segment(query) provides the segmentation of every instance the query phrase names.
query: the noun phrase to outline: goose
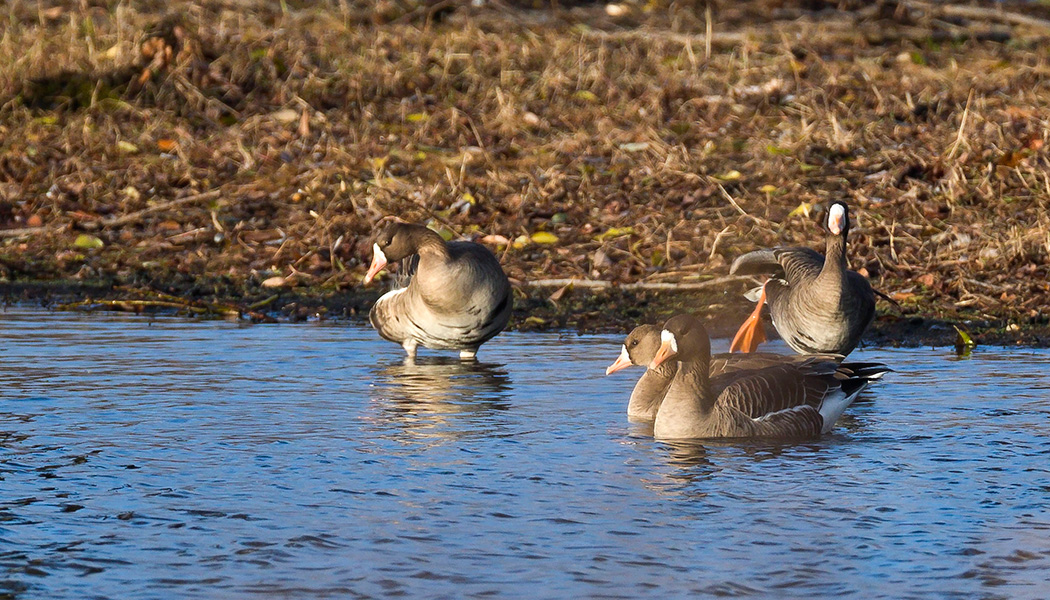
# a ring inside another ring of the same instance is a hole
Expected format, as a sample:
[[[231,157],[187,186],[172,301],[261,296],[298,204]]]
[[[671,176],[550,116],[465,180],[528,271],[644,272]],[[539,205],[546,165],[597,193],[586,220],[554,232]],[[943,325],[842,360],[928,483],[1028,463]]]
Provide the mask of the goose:
[[[824,357],[791,357],[790,361],[768,367],[743,369],[714,377],[710,376],[710,343],[706,328],[692,315],[678,315],[665,322],[661,332],[661,344],[649,368],[656,368],[668,361],[677,362],[677,371],[658,409],[654,425],[654,436],[659,439],[730,438],[810,438],[830,431],[839,417],[865,387],[878,369],[871,369],[868,375],[857,374]]]
[[[652,421],[674,376],[676,369],[672,363],[667,363],[646,370],[639,379],[633,390],[628,404],[627,415],[630,420]],[[637,327],[629,333],[623,344],[619,358],[605,370],[608,375],[633,365],[646,366],[655,358],[660,345],[660,327],[646,324]]]
[[[479,346],[505,329],[511,315],[512,303],[510,284],[496,257],[485,247],[472,242],[447,242],[437,233],[421,225],[392,221],[380,231],[373,245],[373,259],[363,281],[367,285],[389,262],[404,261],[404,271],[396,288],[380,297],[371,309],[369,315],[370,322],[382,338],[401,344],[410,359],[415,357],[418,346],[442,350],[459,350],[461,359],[475,359]]]
[[[647,368],[632,390],[627,410],[628,418],[633,421],[653,421],[678,368],[672,361],[666,361],[655,368]],[[713,378],[735,372],[755,370],[778,365],[801,364],[816,358],[840,363],[844,357],[831,354],[786,356],[772,353],[757,352],[749,354],[721,353],[713,355],[710,361],[709,376]],[[628,334],[622,346],[620,356],[605,370],[608,375],[631,366],[648,366],[655,358],[661,344],[661,327],[645,324],[637,327]],[[841,364],[841,368],[872,380],[879,379],[888,369],[880,363],[849,362]]]
[[[731,267],[730,274],[768,274],[772,276],[759,290],[755,309],[738,331],[731,346],[731,351],[753,352],[766,338],[760,321],[763,302],[769,302],[772,321],[778,333],[795,352],[802,354],[832,353],[846,356],[856,347],[875,314],[875,293],[865,276],[846,268],[846,239],[850,225],[848,207],[843,202],[835,202],[828,209],[826,251],[825,257],[810,248],[797,247],[757,250],[738,257]]]

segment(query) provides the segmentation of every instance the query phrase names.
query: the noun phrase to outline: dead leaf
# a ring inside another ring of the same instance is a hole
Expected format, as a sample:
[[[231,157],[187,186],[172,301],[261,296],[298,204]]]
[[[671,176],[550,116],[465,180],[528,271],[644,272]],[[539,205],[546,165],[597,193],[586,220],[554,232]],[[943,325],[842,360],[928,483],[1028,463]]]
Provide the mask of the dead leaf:
[[[99,238],[95,236],[87,234],[81,234],[74,241],[74,247],[82,249],[95,249],[104,247],[104,242]]]
[[[561,299],[566,292],[572,287],[573,283],[571,280],[570,282],[560,288],[550,295],[549,298],[552,302],[556,302]]]
[[[543,231],[532,233],[531,239],[534,243],[541,244],[553,244],[558,242],[559,238],[555,235],[549,232]]]
[[[500,246],[506,246],[510,244],[510,240],[502,235],[494,234],[490,234],[480,238],[480,242],[486,244]]]
[[[635,142],[633,143],[628,143],[620,144],[619,148],[627,152],[637,152],[647,150],[651,145],[647,142]]]
[[[813,206],[811,203],[805,202],[801,202],[798,207],[797,207],[790,212],[788,216],[789,218],[797,216],[802,215],[809,219]]]
[[[283,123],[291,123],[295,121],[299,118],[299,113],[293,109],[287,108],[289,109],[282,109],[275,112],[270,115],[277,121]]]
[[[1021,164],[1028,155],[1028,150],[1020,150],[1006,153],[999,158],[997,162],[998,166],[1009,168],[1013,168]]]
[[[742,178],[742,174],[736,170],[731,170],[723,174],[714,176],[714,179],[725,182],[738,180]]]

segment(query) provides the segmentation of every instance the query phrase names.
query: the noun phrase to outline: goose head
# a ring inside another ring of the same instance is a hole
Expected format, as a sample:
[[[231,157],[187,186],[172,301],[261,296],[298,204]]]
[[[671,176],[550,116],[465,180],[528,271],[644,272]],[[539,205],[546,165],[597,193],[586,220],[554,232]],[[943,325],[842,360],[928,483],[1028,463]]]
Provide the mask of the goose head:
[[[670,318],[664,325],[660,333],[660,345],[655,356],[650,363],[649,368],[654,369],[668,360],[675,360],[681,362],[690,362],[695,361],[710,362],[710,343],[708,334],[700,321],[691,315],[683,314]]]
[[[382,228],[376,237],[373,246],[373,256],[371,264],[364,278],[364,283],[368,284],[381,270],[391,262],[397,262],[416,253],[420,236],[427,231],[425,227],[408,223],[396,222],[390,222]]]
[[[660,329],[652,325],[642,325],[635,328],[625,339],[620,355],[614,363],[607,368],[606,375],[610,374],[633,365],[644,366],[648,365],[654,358],[660,345]]]
[[[836,201],[832,203],[828,210],[827,229],[832,235],[837,236],[845,237],[850,227],[848,206],[845,203]]]

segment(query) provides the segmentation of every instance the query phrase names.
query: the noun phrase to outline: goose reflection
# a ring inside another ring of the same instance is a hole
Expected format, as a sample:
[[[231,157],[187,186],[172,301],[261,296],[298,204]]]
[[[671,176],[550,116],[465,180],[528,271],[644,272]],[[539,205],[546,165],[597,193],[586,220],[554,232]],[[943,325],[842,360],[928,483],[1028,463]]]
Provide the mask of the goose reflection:
[[[501,364],[464,361],[457,358],[436,356],[418,358],[377,365],[374,371],[373,401],[380,405],[390,420],[417,433],[455,438],[491,431],[495,425],[493,416],[509,407],[511,380],[508,373]]]
[[[723,478],[751,478],[760,470],[759,464],[768,461],[805,461],[815,468],[836,455],[832,452],[827,452],[829,439],[833,444],[836,436],[832,435],[818,440],[728,440],[724,439],[663,441],[659,443],[665,463],[676,468],[663,473],[663,482],[646,482],[655,489],[675,495],[704,496],[711,481]],[[686,484],[686,488],[667,488],[660,483]]]

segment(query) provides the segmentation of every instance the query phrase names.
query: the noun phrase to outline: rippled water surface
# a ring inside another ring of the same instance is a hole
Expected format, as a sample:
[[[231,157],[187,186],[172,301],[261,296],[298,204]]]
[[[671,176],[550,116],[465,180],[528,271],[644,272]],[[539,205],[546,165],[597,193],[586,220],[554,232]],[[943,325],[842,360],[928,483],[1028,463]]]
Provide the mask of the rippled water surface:
[[[619,351],[620,337],[505,333],[481,349],[482,364],[470,365],[431,353],[406,366],[399,349],[363,327],[344,324],[260,325],[9,310],[0,318],[0,598],[292,597],[680,597],[686,594],[791,598],[1045,598],[1050,590],[1050,352],[982,348],[969,360],[954,359],[949,350],[859,350],[852,359],[885,361],[896,369],[851,407],[833,436],[802,444],[735,443],[676,446],[654,441],[644,427],[627,422],[623,411],[638,370],[602,375]]]

